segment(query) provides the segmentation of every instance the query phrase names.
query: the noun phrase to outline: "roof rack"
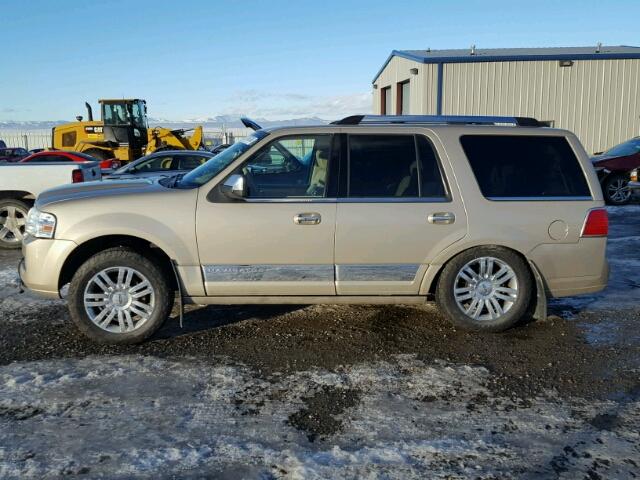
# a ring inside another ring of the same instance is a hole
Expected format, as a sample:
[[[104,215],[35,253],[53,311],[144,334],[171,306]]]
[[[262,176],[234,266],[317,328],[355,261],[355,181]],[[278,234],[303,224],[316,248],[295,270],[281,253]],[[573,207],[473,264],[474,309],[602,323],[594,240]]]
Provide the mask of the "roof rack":
[[[390,124],[408,124],[412,123],[421,124],[466,124],[485,125],[508,124],[519,126],[539,127],[543,125],[536,118],[524,117],[488,116],[425,115],[352,115],[331,123],[335,125]]]

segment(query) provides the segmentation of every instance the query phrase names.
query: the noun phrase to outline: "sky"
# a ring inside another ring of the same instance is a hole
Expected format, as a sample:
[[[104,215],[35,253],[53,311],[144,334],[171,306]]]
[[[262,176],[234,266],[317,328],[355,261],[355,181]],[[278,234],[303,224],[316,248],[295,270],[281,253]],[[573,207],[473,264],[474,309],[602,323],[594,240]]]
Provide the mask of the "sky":
[[[3,21],[0,30],[0,121],[49,120],[72,120],[77,114],[85,114],[84,101],[90,101],[96,109],[98,98],[147,98],[150,117],[174,120],[200,119],[220,115],[245,115],[276,120],[314,116],[327,119],[371,111],[371,80],[393,49],[421,49],[468,48],[473,44],[480,48],[607,45],[640,45],[640,1],[544,0],[532,1],[322,0],[270,1],[164,0],[0,0]]]

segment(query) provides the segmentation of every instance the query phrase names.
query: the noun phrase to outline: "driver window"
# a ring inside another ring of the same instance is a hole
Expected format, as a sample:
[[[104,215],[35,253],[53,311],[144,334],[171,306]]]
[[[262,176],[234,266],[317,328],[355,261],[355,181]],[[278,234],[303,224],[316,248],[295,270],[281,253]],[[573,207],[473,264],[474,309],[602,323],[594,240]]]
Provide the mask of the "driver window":
[[[328,175],[331,139],[331,135],[307,135],[301,136],[284,137],[268,144],[246,161],[237,173],[242,173],[247,181],[247,198],[320,198],[325,197]]]

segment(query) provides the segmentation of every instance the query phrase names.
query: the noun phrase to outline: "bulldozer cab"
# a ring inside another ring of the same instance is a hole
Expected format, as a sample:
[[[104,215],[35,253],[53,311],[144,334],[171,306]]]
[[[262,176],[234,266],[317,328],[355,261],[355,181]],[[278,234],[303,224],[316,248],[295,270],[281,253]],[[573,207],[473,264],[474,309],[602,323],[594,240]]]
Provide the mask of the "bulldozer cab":
[[[147,143],[147,130],[148,126],[146,102],[140,99],[118,99],[116,100],[99,100],[101,107],[101,113],[103,124],[103,133],[105,142],[113,142],[119,145],[128,145],[134,158],[141,156]]]

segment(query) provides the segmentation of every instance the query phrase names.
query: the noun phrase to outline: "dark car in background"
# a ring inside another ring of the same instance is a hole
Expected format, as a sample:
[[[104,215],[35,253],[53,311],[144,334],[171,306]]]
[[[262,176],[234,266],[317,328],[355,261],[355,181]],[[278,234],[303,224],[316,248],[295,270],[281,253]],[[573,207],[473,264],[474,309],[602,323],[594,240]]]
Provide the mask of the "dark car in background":
[[[601,184],[605,200],[608,204],[615,205],[622,205],[626,204],[630,201],[632,193],[628,186],[630,170],[640,167],[640,137],[635,137],[591,158],[591,160],[596,171]]]
[[[101,170],[111,170],[119,168],[121,164],[119,160],[115,159],[102,160],[84,153],[70,151],[52,150],[45,151],[41,151],[30,155],[19,162],[22,163],[43,163],[66,162],[72,161],[75,162],[99,162]]]
[[[138,178],[142,177],[163,176],[173,175],[179,173],[187,172],[199,166],[204,163],[215,155],[214,153],[202,150],[162,150],[140,158],[113,172],[104,178],[109,179]]]
[[[26,149],[18,147],[19,148],[0,148],[0,162],[17,162],[26,157],[29,156],[29,152]]]

